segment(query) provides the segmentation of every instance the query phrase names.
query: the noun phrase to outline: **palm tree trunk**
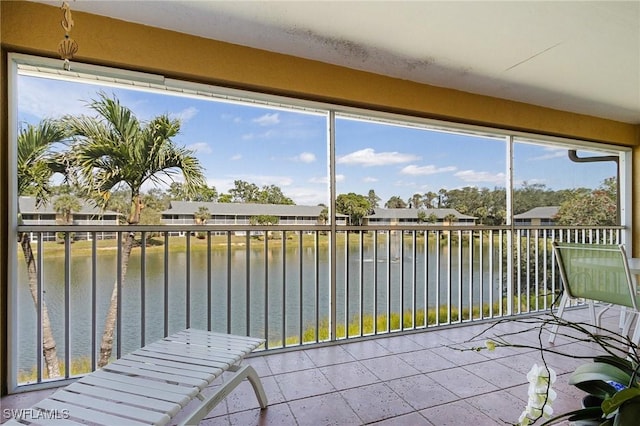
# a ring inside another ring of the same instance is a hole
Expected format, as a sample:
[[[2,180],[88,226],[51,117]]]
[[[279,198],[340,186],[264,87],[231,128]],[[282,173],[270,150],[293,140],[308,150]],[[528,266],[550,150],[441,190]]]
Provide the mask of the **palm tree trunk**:
[[[104,329],[100,349],[100,355],[97,368],[101,368],[108,364],[110,358],[112,353],[115,328],[117,318],[118,302],[118,280],[115,281],[112,292],[109,309],[106,316]],[[130,232],[124,242],[121,257],[121,283],[124,283],[129,260],[133,245],[135,234]]]
[[[60,377],[59,362],[57,356],[56,343],[52,331],[47,307],[43,299],[42,301],[42,314],[41,318],[42,322],[43,350],[43,354],[47,370],[48,378]],[[19,239],[27,266],[29,287],[36,311],[38,308],[39,297],[37,285],[37,273],[36,264],[30,241],[30,237],[28,233],[21,233]]]

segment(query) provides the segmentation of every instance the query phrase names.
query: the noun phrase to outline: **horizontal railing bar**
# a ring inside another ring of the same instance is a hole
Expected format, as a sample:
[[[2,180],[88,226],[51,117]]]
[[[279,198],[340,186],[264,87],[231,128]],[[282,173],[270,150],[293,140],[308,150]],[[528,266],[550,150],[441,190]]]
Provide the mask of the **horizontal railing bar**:
[[[185,224],[177,225],[173,224],[155,225],[53,225],[30,224],[17,226],[17,232],[90,232],[94,231],[109,232],[200,232],[271,231],[329,231],[332,227],[325,225],[245,225],[205,224],[206,225]],[[409,232],[414,231],[425,231],[448,230],[454,231],[489,230],[547,230],[596,231],[623,230],[628,228],[621,226],[561,226],[557,225],[541,226],[497,226],[475,225],[422,225],[413,224],[409,225],[378,225],[356,226],[338,225],[340,231],[376,231],[403,230]]]

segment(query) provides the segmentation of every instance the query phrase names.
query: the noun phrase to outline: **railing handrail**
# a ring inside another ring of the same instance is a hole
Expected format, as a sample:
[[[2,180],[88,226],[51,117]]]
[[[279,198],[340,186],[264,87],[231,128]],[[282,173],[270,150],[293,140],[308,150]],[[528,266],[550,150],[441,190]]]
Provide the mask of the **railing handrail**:
[[[331,225],[291,224],[260,225],[198,224],[172,224],[150,225],[130,225],[126,224],[120,225],[100,224],[84,225],[69,224],[63,225],[23,224],[17,226],[17,232],[85,232],[100,231],[123,232],[157,232],[190,231],[212,231],[216,230],[231,231],[244,231],[249,230],[266,231],[331,231]],[[425,225],[336,225],[342,231],[386,231],[390,230],[413,231],[433,231],[484,230],[505,231],[514,229],[547,230],[623,230],[628,228],[617,225],[602,226],[554,225]]]

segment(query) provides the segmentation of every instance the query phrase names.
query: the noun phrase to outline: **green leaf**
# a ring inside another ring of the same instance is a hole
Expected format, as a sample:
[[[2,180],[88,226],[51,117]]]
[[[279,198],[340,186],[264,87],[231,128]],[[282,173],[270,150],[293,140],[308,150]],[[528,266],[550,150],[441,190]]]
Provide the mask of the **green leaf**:
[[[635,369],[633,364],[630,360],[621,358],[616,356],[608,355],[602,355],[594,357],[594,362],[604,363],[615,366],[631,376]],[[624,385],[629,384],[627,383],[623,383]]]
[[[616,393],[610,398],[604,400],[602,404],[602,408],[603,412],[607,415],[613,412],[618,409],[621,405],[630,400],[640,396],[640,388],[627,388]]]
[[[638,419],[640,419],[640,400],[634,400],[629,401],[620,406],[618,413],[615,418],[614,425],[612,426],[633,426],[638,424]]]
[[[577,387],[591,394],[606,398],[616,393],[616,389],[607,383],[607,381],[612,381],[624,384],[628,384],[631,380],[631,376],[616,366],[607,363],[599,362],[584,364],[578,367],[570,377],[569,384]]]
[[[587,380],[572,384],[579,388],[579,389],[589,394],[605,399],[616,393],[616,389],[611,385],[601,380],[585,381]]]
[[[600,420],[602,417],[602,410],[598,407],[590,407],[586,408],[564,413],[548,420],[541,424],[541,426],[556,424],[559,421],[566,418],[570,421],[581,420]]]
[[[572,421],[570,422],[581,420],[598,419],[602,419],[603,413],[600,407],[589,407],[586,408],[567,413],[565,413],[570,415],[567,420]]]

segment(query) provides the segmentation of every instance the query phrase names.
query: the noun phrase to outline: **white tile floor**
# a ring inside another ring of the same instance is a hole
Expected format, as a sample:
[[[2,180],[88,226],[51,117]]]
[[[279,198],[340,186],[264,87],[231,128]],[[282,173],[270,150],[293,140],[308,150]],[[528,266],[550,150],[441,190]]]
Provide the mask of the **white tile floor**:
[[[541,362],[539,350],[520,348],[499,348],[493,352],[459,351],[456,347],[470,348],[474,343],[464,343],[488,328],[488,323],[426,331],[282,353],[258,355],[245,360],[253,365],[262,379],[270,404],[266,410],[260,410],[251,387],[246,381],[239,386],[203,420],[202,425],[345,425],[377,424],[384,425],[501,425],[515,423],[527,402],[526,374],[534,362]],[[582,392],[567,384],[568,374],[585,361],[556,355],[544,357],[559,376],[554,388],[559,393],[553,407],[557,413],[579,408]],[[534,331],[522,332],[524,325],[515,323],[501,324],[489,332],[488,336],[501,332],[516,332],[510,338],[511,342],[537,346],[538,334]],[[2,397],[2,408],[25,408],[50,394],[51,390]],[[585,355],[594,354],[594,348],[589,344],[572,342],[558,336],[555,347],[563,353]],[[586,309],[569,311],[570,319],[577,321],[588,321]],[[613,313],[604,319],[613,328],[617,323],[617,316]],[[482,345],[487,337],[477,337],[474,345]],[[548,334],[542,336],[545,346]]]

